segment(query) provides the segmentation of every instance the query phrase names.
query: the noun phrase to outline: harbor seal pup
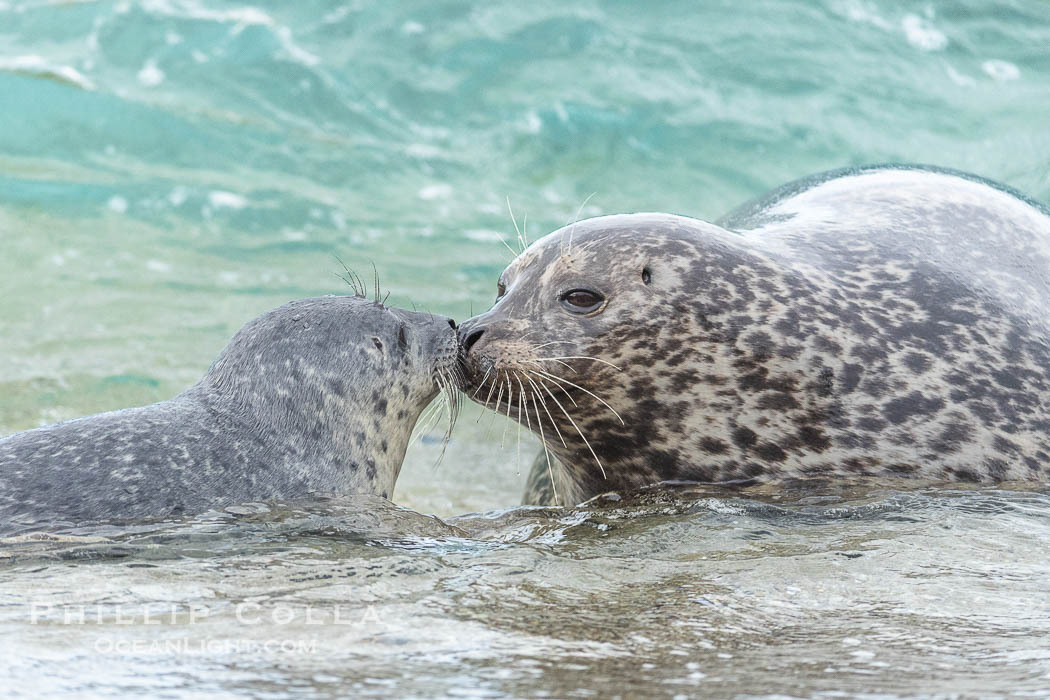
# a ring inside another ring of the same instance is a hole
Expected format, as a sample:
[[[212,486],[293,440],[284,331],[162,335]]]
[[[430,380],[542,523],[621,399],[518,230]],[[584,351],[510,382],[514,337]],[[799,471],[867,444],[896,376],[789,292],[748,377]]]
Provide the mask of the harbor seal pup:
[[[142,518],[194,513],[225,505],[272,499],[294,499],[316,492],[391,496],[417,416],[442,388],[452,393],[458,370],[458,344],[453,320],[389,307],[360,296],[333,296],[292,301],[251,321],[235,335],[199,383],[178,396],[157,404],[95,415],[24,432],[0,439],[0,529],[21,529],[102,520]]]
[[[460,325],[471,396],[538,433],[550,452],[536,461],[525,502],[576,503],[599,493],[669,480],[734,483],[817,477],[882,476],[970,482],[1046,481],[1050,459],[1050,212],[1006,187],[969,175],[914,166],[881,166],[821,174],[777,189],[714,223],[665,214],[607,216],[578,222],[538,240],[512,261],[499,278],[497,302],[490,310]]]

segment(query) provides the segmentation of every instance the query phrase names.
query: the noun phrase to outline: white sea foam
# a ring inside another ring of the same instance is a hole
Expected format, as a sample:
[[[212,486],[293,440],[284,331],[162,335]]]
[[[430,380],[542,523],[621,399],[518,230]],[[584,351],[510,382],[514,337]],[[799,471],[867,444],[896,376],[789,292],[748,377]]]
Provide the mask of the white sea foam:
[[[487,229],[473,229],[464,231],[463,235],[468,239],[483,242],[498,242],[502,240],[506,240],[506,236],[498,231]]]
[[[429,144],[417,143],[406,145],[405,152],[408,156],[422,159],[435,158],[443,155],[443,150]]]
[[[1020,70],[1015,64],[1002,60],[994,59],[982,62],[982,70],[989,76],[998,81],[1008,81],[1017,80],[1020,76]]]
[[[188,192],[185,187],[179,186],[173,189],[168,195],[168,201],[175,207],[181,206],[188,198]]]
[[[288,27],[280,25],[274,18],[262,10],[254,7],[244,7],[219,10],[208,8],[193,0],[143,0],[142,5],[143,9],[152,14],[185,19],[214,22],[234,25],[229,32],[235,36],[250,26],[260,26],[272,29],[284,52],[291,60],[309,67],[317,65],[321,62],[320,58],[296,45],[293,40],[291,31]],[[204,62],[195,56],[197,62]]]
[[[530,111],[525,115],[524,128],[526,132],[535,134],[541,131],[543,124],[542,119],[536,111]]]
[[[215,190],[209,193],[208,198],[209,203],[215,208],[242,209],[247,206],[248,200],[242,196],[231,192]]]
[[[350,13],[354,11],[354,7],[349,4],[345,4],[330,12],[324,16],[321,20],[323,24],[334,24],[339,22],[346,18]]]
[[[291,30],[287,27],[282,27],[276,28],[275,33],[279,40],[283,49],[292,60],[308,67],[312,67],[321,63],[321,59],[317,56],[306,51],[298,46],[293,42]]]
[[[961,73],[954,69],[951,65],[947,65],[946,70],[949,77],[955,84],[964,87],[974,87],[976,84],[976,80],[970,76]]]
[[[119,195],[115,195],[108,200],[107,205],[110,210],[117,213],[122,214],[126,212],[129,206],[127,200]]]
[[[153,272],[164,273],[170,272],[172,269],[171,265],[162,261],[152,259],[146,261],[145,265],[147,269]]]
[[[892,30],[892,24],[878,14],[874,8],[868,3],[853,0],[848,2],[837,3],[831,8],[835,11],[844,16],[852,22],[869,24],[885,30]]]
[[[451,195],[452,191],[451,185],[444,183],[439,183],[428,185],[420,189],[418,193],[419,198],[428,201],[442,198],[446,198]]]
[[[147,87],[153,87],[162,83],[165,79],[165,73],[159,68],[154,60],[150,59],[144,65],[137,74],[137,78],[141,84]]]
[[[12,57],[0,57],[0,71],[6,71],[18,74],[40,77],[45,77],[88,90],[95,89],[93,82],[73,67],[53,64],[38,55],[25,55]]]
[[[902,20],[901,25],[907,40],[913,46],[924,51],[937,51],[942,50],[948,45],[948,39],[946,35],[935,27],[927,20],[913,14],[907,14]]]
[[[266,13],[254,7],[233,8],[221,10],[215,10],[204,7],[200,3],[189,0],[143,0],[141,6],[147,13],[172,17],[244,25],[275,26],[276,22]]]

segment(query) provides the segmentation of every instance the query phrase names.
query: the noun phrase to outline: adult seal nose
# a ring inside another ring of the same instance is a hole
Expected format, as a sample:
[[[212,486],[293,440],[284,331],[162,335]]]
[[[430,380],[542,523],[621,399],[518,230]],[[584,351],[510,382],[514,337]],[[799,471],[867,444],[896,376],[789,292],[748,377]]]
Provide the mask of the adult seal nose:
[[[464,354],[468,354],[477,342],[481,339],[485,332],[485,328],[478,328],[470,330],[464,334],[461,329],[461,346],[462,344]]]

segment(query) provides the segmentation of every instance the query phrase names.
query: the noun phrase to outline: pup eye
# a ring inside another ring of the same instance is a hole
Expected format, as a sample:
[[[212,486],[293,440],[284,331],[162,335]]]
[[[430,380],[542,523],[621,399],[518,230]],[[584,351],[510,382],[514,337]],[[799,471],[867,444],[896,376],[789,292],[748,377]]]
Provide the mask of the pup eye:
[[[373,337],[372,340],[374,344],[377,349],[381,350],[383,349],[383,345],[381,341],[378,337]]]
[[[651,283],[651,272],[649,267],[644,267],[642,271],[642,279],[643,283],[647,285]]]
[[[497,282],[497,300],[503,297],[506,293],[506,285],[502,282]]]
[[[573,289],[561,295],[560,300],[565,308],[574,313],[585,314],[596,310],[604,303],[605,299],[601,294],[590,290],[582,289]]]

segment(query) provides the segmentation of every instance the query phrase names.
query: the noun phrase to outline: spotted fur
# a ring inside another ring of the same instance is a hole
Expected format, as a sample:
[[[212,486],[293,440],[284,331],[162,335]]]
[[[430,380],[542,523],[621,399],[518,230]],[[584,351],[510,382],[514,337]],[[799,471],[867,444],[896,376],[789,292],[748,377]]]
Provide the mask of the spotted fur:
[[[24,432],[0,440],[0,531],[91,520],[154,517],[197,512],[231,503],[303,497],[310,492],[392,494],[414,423],[457,365],[458,345],[450,319],[387,307],[362,297],[331,297],[297,300],[254,319],[238,332],[199,383],[173,399],[149,406],[100,414]]]
[[[561,412],[553,409],[543,438],[552,455],[553,489],[544,457],[537,460],[525,502],[551,502],[554,489],[563,503],[577,502],[597,494],[667,480],[742,482],[811,477],[902,476],[951,481],[1047,481],[1050,467],[1050,212],[1006,188],[964,174],[912,167],[888,166],[823,174],[784,187],[712,224],[662,213],[610,216],[577,222],[536,241],[506,268],[499,281],[506,292],[489,311],[461,325],[461,339],[474,338],[468,357],[473,398],[521,421],[519,405],[497,405],[477,387],[498,372],[540,367],[579,428],[578,433]],[[587,317],[569,313],[557,298],[574,287],[596,290],[606,297],[605,308]],[[540,360],[554,347],[561,354],[602,360]],[[552,374],[569,380],[580,389],[553,381]]]

